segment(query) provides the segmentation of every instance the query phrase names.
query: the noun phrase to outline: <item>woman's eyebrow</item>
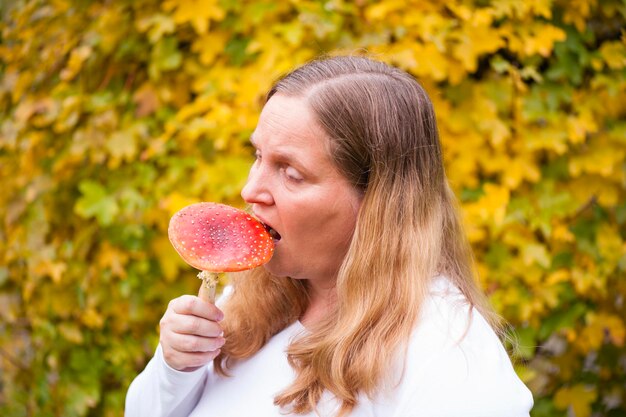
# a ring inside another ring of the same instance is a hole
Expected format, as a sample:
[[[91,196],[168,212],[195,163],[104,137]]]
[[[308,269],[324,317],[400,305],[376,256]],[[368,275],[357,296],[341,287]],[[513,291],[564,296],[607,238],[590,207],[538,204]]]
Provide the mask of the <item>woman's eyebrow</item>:
[[[274,158],[287,162],[298,162],[299,158],[292,152],[287,149],[282,149],[281,148],[273,150]]]
[[[268,152],[267,156],[271,156],[273,159],[278,160],[285,163],[292,164],[296,165],[300,170],[305,171],[309,171],[306,163],[298,156],[297,152],[294,152],[292,145],[280,145],[276,148],[268,149],[265,150]],[[250,135],[249,140],[250,144],[256,149],[258,150],[258,147],[255,138],[254,132]]]

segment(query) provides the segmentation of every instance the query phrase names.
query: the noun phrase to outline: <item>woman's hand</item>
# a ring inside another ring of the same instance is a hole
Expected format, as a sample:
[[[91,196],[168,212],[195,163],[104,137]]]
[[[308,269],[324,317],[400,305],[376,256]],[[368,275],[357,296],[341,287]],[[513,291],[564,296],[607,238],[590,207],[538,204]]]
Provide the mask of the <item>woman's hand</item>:
[[[214,359],[219,353],[221,348],[225,342],[222,329],[218,322],[223,319],[223,313],[213,304],[204,301],[198,297],[185,295],[171,301],[165,313],[160,322],[160,341],[165,361],[171,368],[181,371],[193,371],[205,365]]]

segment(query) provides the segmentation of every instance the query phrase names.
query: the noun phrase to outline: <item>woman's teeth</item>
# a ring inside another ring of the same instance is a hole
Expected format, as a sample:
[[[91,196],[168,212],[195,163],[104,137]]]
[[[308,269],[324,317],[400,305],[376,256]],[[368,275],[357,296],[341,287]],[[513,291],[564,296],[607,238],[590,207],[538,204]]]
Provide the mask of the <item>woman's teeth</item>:
[[[280,240],[281,238],[280,234],[268,225],[264,224],[264,226],[270,235],[274,240]]]
[[[271,227],[269,232],[271,237],[276,240],[280,240],[281,238],[280,234],[273,229],[271,229]]]

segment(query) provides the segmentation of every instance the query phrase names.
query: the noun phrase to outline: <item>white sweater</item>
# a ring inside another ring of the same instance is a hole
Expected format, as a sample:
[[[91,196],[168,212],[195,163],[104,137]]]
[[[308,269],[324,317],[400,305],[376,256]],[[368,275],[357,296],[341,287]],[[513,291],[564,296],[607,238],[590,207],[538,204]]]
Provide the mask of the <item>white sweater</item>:
[[[505,350],[496,335],[481,315],[474,309],[471,315],[464,297],[446,278],[439,278],[434,281],[430,294],[423,307],[421,319],[411,338],[404,373],[398,368],[400,383],[370,399],[363,395],[350,417],[527,417],[533,403],[532,395],[515,373]],[[294,372],[287,362],[285,351],[291,340],[306,331],[300,322],[295,322],[274,337],[254,356],[238,364],[230,371],[231,377],[220,377],[213,372],[212,364],[192,372],[175,371],[165,363],[160,346],[146,368],[131,384],[126,399],[126,417],[279,417],[290,415],[273,404],[273,398],[293,380]],[[339,402],[327,391],[318,405],[320,417],[334,416],[339,408]],[[314,411],[305,417],[316,417]]]

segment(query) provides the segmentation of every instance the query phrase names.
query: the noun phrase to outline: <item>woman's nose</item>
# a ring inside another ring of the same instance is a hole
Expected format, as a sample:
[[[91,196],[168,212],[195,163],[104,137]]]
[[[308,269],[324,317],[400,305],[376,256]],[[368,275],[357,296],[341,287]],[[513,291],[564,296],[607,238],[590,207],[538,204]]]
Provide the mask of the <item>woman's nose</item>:
[[[253,166],[250,171],[248,179],[241,192],[241,195],[245,202],[249,204],[258,204],[269,205],[273,204],[273,198],[270,190],[268,178],[264,174],[259,167]]]

